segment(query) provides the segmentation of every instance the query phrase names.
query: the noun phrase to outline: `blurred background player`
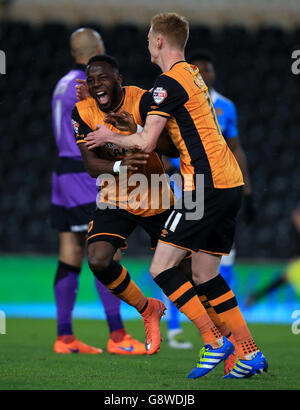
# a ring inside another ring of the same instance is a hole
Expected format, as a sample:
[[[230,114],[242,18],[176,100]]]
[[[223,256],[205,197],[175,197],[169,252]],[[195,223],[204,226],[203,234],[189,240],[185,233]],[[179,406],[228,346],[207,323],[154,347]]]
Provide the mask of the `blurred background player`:
[[[77,79],[85,79],[85,65],[93,55],[105,53],[105,48],[100,34],[93,30],[86,28],[81,28],[72,33],[70,41],[71,52],[76,65],[59,81],[55,89],[52,100],[52,113],[54,133],[58,151],[56,170],[53,174],[52,185],[51,223],[53,227],[59,231],[59,258],[54,285],[54,289],[57,312],[57,330],[58,336],[53,349],[57,353],[84,353],[97,354],[102,352],[102,350],[85,344],[75,338],[72,327],[72,314],[78,289],[78,282],[86,246],[86,235],[91,214],[94,210],[97,192],[96,181],[87,174],[83,166],[80,152],[75,141],[71,117],[73,108],[77,101],[75,88]],[[110,293],[99,281],[95,279],[96,287],[103,304],[110,333],[107,348],[108,353],[119,354],[145,354],[145,349],[144,345],[127,334],[120,315],[120,300]],[[116,259],[121,258],[118,250]]]
[[[293,224],[292,236],[291,241],[293,245],[292,258],[283,271],[271,282],[264,287],[256,291],[247,297],[246,301],[246,305],[250,306],[269,295],[272,292],[285,285],[290,284],[294,290],[297,295],[300,296],[300,202],[297,207],[293,210],[291,216]]]
[[[236,108],[233,102],[218,92],[213,87],[216,78],[215,67],[215,57],[210,51],[203,49],[194,49],[188,55],[188,62],[198,67],[200,73],[208,88],[222,133],[228,145],[235,157],[242,171],[245,184],[244,187],[244,199],[243,207],[244,211],[243,218],[246,224],[253,222],[255,215],[251,185],[249,176],[246,156],[238,136],[237,117],[237,113]],[[222,256],[220,267],[220,273],[231,287],[233,280],[234,265],[236,250],[235,252],[234,246],[229,255]],[[165,164],[170,173],[178,172],[179,168],[179,159],[169,158],[165,160]],[[181,187],[174,186],[175,194],[177,197]]]

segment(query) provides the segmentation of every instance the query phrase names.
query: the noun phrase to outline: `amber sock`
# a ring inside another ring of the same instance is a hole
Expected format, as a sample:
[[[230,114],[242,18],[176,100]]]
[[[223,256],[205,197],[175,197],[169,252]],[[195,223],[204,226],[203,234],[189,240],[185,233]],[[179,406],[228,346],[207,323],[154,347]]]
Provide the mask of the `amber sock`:
[[[115,261],[112,261],[108,267],[99,271],[93,270],[93,272],[96,277],[103,285],[107,287],[110,292],[120,299],[124,301],[128,304],[134,307],[139,311],[144,308],[147,303],[147,299],[146,297],[139,288],[132,280],[128,272],[122,265]]]
[[[208,344],[212,346],[214,348],[218,348],[221,346],[222,336],[218,329],[216,328],[209,317],[207,313],[204,313],[204,314],[193,320],[193,322],[199,331],[202,337],[203,341],[204,344]]]
[[[132,280],[128,272],[124,267],[120,265],[121,267],[121,271],[119,277],[111,283],[107,285],[107,288],[116,296],[130,305],[136,308],[139,312],[144,309],[148,301],[146,297],[139,288]]]
[[[219,316],[211,306],[206,297],[202,292],[201,285],[197,286],[194,282],[192,278],[191,261],[191,257],[183,260],[179,266],[180,270],[182,270],[191,282],[195,289],[200,301],[205,309],[208,315],[214,324],[221,334],[223,336],[230,337],[231,333],[227,325],[223,322],[221,320]]]
[[[154,280],[170,300],[174,303],[176,307],[192,321],[198,329],[202,337],[205,344],[210,344],[214,347],[219,347],[218,341],[222,336],[209,317],[200,301],[192,284],[182,272],[176,266],[160,273]]]
[[[222,335],[227,337],[228,338],[231,334],[230,330],[227,325],[223,322],[221,320],[219,316],[214,309],[210,304],[207,299],[205,295],[198,295],[199,299],[203,305],[207,313],[214,324],[221,334]]]
[[[205,295],[209,303],[218,315],[220,320],[226,324],[232,333],[238,347],[238,354],[241,359],[247,359],[250,355],[258,350],[247,325],[239,308],[235,295],[221,275],[219,274],[214,278],[198,286],[197,291]]]

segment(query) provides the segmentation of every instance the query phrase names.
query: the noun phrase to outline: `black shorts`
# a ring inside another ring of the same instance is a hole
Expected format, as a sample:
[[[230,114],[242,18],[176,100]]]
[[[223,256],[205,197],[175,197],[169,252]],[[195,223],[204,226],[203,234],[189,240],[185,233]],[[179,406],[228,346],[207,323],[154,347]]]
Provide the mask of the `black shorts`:
[[[157,215],[146,217],[135,215],[125,210],[116,208],[118,209],[97,209],[94,213],[90,222],[88,233],[88,244],[99,241],[103,241],[111,243],[117,248],[123,249],[127,248],[127,244],[126,240],[138,225],[142,227],[149,235],[151,240],[151,248],[155,248],[163,227],[172,210],[169,209]]]
[[[86,233],[88,230],[89,222],[94,211],[96,207],[95,202],[91,203],[73,207],[68,209],[62,206],[52,204],[50,211],[50,222],[52,227],[60,232],[65,232]]]
[[[241,206],[243,186],[226,189],[204,189],[203,216],[198,219],[187,220],[187,214],[191,214],[192,211],[185,208],[184,200],[181,209],[174,209],[165,224],[159,241],[165,243],[193,252],[201,251],[220,255],[229,254],[232,247],[234,238],[237,214]],[[195,193],[191,196],[195,201]]]

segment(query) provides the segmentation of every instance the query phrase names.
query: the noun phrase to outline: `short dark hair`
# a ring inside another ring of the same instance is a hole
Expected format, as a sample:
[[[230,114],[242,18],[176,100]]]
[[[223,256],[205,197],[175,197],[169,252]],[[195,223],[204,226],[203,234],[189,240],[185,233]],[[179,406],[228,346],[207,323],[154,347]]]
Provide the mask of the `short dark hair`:
[[[208,50],[204,49],[197,49],[190,51],[188,54],[187,60],[188,62],[192,62],[198,60],[200,60],[208,62],[214,64],[216,59],[215,58],[214,54]]]
[[[92,57],[90,59],[87,64],[86,69],[87,71],[89,68],[89,66],[95,62],[105,62],[109,64],[115,71],[119,73],[119,65],[116,59],[113,57],[109,55],[105,54],[100,54]]]

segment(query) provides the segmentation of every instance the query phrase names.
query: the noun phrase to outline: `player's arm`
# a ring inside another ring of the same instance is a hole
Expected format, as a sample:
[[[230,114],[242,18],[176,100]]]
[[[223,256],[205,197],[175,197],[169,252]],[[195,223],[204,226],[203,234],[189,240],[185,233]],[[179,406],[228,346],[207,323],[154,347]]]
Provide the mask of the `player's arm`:
[[[292,219],[294,226],[298,233],[299,232],[300,234],[300,207],[298,207],[292,211]]]
[[[160,154],[168,156],[176,159],[179,155],[178,151],[168,133],[166,128],[164,128],[157,141],[156,151]],[[153,90],[144,93],[140,101],[139,108],[140,115],[142,123],[144,124],[146,120],[148,112],[157,107],[156,104],[154,106],[153,94]]]
[[[129,135],[124,135],[118,134],[112,131],[105,125],[98,125],[96,130],[88,134],[85,140],[86,144],[89,149],[93,149],[103,145],[106,143],[113,143],[128,149],[131,148],[135,148],[146,153],[150,153],[155,150],[159,137],[166,124],[167,119],[158,115],[152,115],[147,117],[144,128],[142,132]]]
[[[250,224],[254,221],[256,212],[255,210],[252,192],[248,169],[246,156],[238,137],[234,138],[228,138],[227,143],[238,163],[242,172],[244,181],[244,194],[243,219],[246,224]]]
[[[96,178],[103,173],[118,174],[121,166],[126,166],[128,171],[138,171],[138,166],[147,164],[148,154],[143,153],[134,150],[130,150],[127,152],[122,160],[117,161],[101,158],[102,152],[98,148],[96,152],[89,150],[83,142],[78,145],[80,150],[85,168],[91,177]]]
[[[255,210],[253,200],[251,184],[248,170],[247,159],[245,152],[238,136],[237,117],[236,109],[233,103],[229,108],[228,119],[225,136],[228,145],[236,159],[240,167],[241,171],[243,175],[244,183],[244,219],[245,223],[249,224],[254,221],[255,215]]]
[[[234,138],[227,139],[227,143],[238,163],[242,172],[244,181],[244,191],[243,212],[243,219],[246,224],[250,224],[254,221],[256,213],[252,192],[248,169],[246,156],[238,137]]]
[[[96,178],[102,173],[109,173],[113,172],[114,162],[110,161],[106,159],[102,158],[102,152],[101,148],[96,151],[87,149],[84,143],[84,139],[87,134],[93,130],[82,120],[79,114],[77,107],[75,106],[72,112],[72,122],[75,135],[76,142],[81,153],[82,159],[86,170],[90,176]]]
[[[80,150],[84,165],[86,170],[91,177],[96,178],[101,174],[106,173],[114,173],[113,169],[115,162],[102,158],[101,157],[101,152],[98,148],[97,153],[92,150],[88,150],[82,141],[78,146]]]
[[[140,133],[135,133],[131,135],[120,135],[113,132],[105,126],[98,126],[97,130],[89,134],[86,139],[87,145],[90,149],[103,145],[104,143],[111,142],[126,148],[135,147],[145,152],[149,153],[155,150],[160,136],[166,124],[168,119],[177,108],[188,100],[188,95],[182,86],[175,80],[165,75],[161,75],[158,79],[153,90],[152,97],[152,104],[149,109],[146,119],[143,131]]]
[[[72,121],[74,129],[76,141],[81,153],[85,169],[91,177],[96,178],[101,174],[106,173],[118,173],[120,166],[127,166],[129,170],[134,171],[138,169],[137,167],[146,163],[148,156],[142,153],[129,151],[125,156],[122,161],[115,161],[105,158],[103,150],[100,147],[96,150],[89,150],[85,145],[84,141],[87,134],[93,130],[81,119],[81,118],[75,105],[72,115]]]
[[[240,140],[238,136],[237,113],[235,105],[231,101],[226,108],[227,114],[227,118],[226,127],[223,135],[226,139],[228,145],[235,157],[241,169],[243,175],[244,183],[244,195],[251,195],[252,193],[251,185],[249,175],[246,155],[241,144]]]
[[[179,153],[177,149],[169,135],[166,129],[164,129],[159,138],[157,142],[157,146],[156,149],[159,153],[168,157],[174,158],[178,158],[179,157]]]
[[[111,113],[107,114],[105,118],[105,122],[112,124],[116,128],[122,131],[126,131],[132,134],[137,132],[141,132],[143,128],[142,127],[138,127],[134,120],[133,115],[125,110],[119,113]],[[163,130],[158,139],[157,144],[156,150],[160,153],[173,158],[178,158],[179,154],[177,149],[173,143],[166,129]]]
[[[244,194],[247,195],[251,195],[252,193],[251,185],[249,175],[247,161],[246,155],[238,137],[234,137],[236,138],[229,138],[227,139],[227,143],[229,147],[236,159],[240,167],[242,172],[245,185],[244,186]]]

